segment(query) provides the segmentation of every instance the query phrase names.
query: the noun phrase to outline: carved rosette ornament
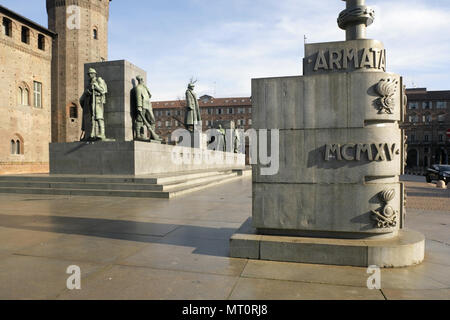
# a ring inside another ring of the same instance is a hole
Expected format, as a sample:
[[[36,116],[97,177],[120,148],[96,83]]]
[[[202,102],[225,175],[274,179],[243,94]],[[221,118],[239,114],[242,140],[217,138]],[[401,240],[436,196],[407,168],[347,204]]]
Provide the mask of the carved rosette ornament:
[[[392,114],[394,110],[395,106],[395,95],[397,91],[398,83],[398,79],[390,78],[380,80],[380,81],[376,87],[376,93],[382,97],[377,100],[377,102],[379,109],[379,113],[383,113]]]
[[[394,210],[388,203],[393,200],[396,194],[394,189],[390,189],[379,193],[379,198],[382,203],[384,203],[384,206],[376,211],[372,210],[372,217],[376,222],[378,228],[389,228],[397,226],[397,221],[398,211]]]

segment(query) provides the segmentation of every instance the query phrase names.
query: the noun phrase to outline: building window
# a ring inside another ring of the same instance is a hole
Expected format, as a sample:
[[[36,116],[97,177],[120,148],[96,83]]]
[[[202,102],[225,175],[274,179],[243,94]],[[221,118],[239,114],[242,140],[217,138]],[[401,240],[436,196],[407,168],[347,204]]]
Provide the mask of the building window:
[[[29,44],[30,42],[30,31],[28,27],[22,26],[21,37],[21,41],[24,43]]]
[[[208,108],[208,115],[212,115],[213,113],[213,109],[212,108]]]
[[[34,106],[38,108],[42,108],[42,83],[34,81]]]
[[[5,17],[4,16],[2,23],[2,33],[7,36],[12,37],[12,21],[9,19]]]
[[[38,49],[46,51],[45,50],[45,37],[41,34],[39,34],[38,37]]]
[[[423,117],[423,122],[428,123],[432,121],[432,116],[429,114],[425,115]]]
[[[223,109],[222,108],[218,108],[217,110],[216,108],[216,113],[219,115],[223,114]]]
[[[444,122],[445,120],[446,115],[444,114],[440,114],[442,115],[438,115],[438,122]]]
[[[418,109],[418,107],[419,103],[417,102],[410,102],[409,105],[409,109]]]
[[[29,91],[27,88],[23,88],[19,87],[18,96],[18,102],[21,106],[22,105],[28,106],[29,104]]]
[[[248,108],[248,114],[252,114],[252,108]]]
[[[432,106],[431,102],[423,102],[422,105],[423,109],[431,109],[432,107]]]
[[[238,108],[238,114],[244,114],[245,112],[245,108]]]
[[[409,116],[409,122],[414,123],[418,123],[419,121],[419,116],[417,115],[412,115],[414,116]]]
[[[436,104],[436,108],[439,109],[446,109],[447,107],[447,102],[443,101],[438,101]]]
[[[72,105],[69,109],[69,115],[71,119],[77,119],[78,117],[78,109],[76,105]]]
[[[23,104],[23,89],[20,87],[19,86],[17,101],[18,104],[21,105]]]
[[[439,140],[439,142],[443,142],[444,141],[443,136],[443,134],[439,134],[438,138]]]
[[[10,145],[11,153],[12,155],[16,154],[16,144],[14,140],[11,140],[10,144],[12,145]]]
[[[410,137],[410,141],[413,142],[415,141],[415,136],[413,133]]]
[[[29,104],[29,91],[26,87],[24,90],[23,101],[23,105],[28,106]]]
[[[93,38],[94,40],[98,40],[98,31],[95,27],[93,30]]]
[[[160,122],[162,121],[158,121],[157,124],[158,128],[161,128],[162,123]]]
[[[252,119],[248,119],[248,125],[252,125]]]
[[[16,154],[20,155],[21,153],[22,155],[21,144],[20,140],[16,140]]]
[[[429,140],[429,135],[424,135],[424,142],[428,142]]]
[[[171,116],[171,111],[169,110],[167,111],[166,112],[166,116]]]

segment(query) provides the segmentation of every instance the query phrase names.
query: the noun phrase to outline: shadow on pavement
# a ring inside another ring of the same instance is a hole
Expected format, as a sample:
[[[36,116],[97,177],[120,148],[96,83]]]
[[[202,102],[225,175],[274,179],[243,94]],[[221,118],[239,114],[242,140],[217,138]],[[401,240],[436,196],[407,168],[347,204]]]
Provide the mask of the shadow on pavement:
[[[228,257],[229,243],[229,239],[237,229],[229,228],[219,228],[144,222],[111,220],[107,219],[73,217],[51,216],[36,216],[0,215],[0,227],[53,233],[88,236],[112,239],[123,240],[147,243],[155,243],[191,247],[195,248],[194,253],[199,254],[217,256]],[[223,247],[218,248],[218,242]]]

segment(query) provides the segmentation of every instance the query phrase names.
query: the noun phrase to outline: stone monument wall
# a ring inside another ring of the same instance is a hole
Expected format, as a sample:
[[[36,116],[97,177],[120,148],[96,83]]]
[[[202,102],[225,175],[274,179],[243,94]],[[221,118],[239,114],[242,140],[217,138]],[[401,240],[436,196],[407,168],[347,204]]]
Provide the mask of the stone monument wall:
[[[398,75],[386,72],[386,54],[382,44],[374,40],[359,39],[350,41],[310,44],[305,46],[304,77],[254,79],[252,83],[253,113],[253,125],[255,129],[280,129],[280,168],[278,174],[271,176],[261,176],[261,165],[253,166],[253,225],[261,232],[268,234],[302,235],[362,238],[376,235],[395,236],[404,223],[404,188],[398,177],[403,171],[405,161],[404,136],[398,125],[403,118],[406,101],[402,78]],[[383,210],[391,216],[384,220]],[[387,224],[378,224],[377,217]],[[389,196],[383,199],[383,192]]]
[[[108,92],[106,96],[106,103],[104,108],[105,116],[106,135],[108,139],[113,139],[117,141],[133,141],[133,116],[135,109],[135,99],[133,93],[135,87],[138,83],[136,77],[140,74],[147,82],[147,72],[141,69],[129,62],[124,60],[114,61],[94,63],[89,63],[84,66],[85,74],[85,88],[88,84],[89,78],[87,75],[89,68],[93,68],[97,71],[97,75],[105,80],[108,87]],[[149,84],[149,88],[151,91],[151,85]]]

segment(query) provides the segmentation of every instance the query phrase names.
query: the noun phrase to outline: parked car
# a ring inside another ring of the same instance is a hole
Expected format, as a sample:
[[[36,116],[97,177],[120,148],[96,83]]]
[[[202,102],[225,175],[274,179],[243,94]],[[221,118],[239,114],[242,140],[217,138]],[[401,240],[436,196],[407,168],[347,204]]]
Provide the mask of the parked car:
[[[446,184],[448,184],[450,180],[450,165],[439,165],[435,164],[428,168],[426,174],[425,173],[426,181],[429,183],[433,181],[433,180],[437,180],[437,181],[441,180],[445,181]]]

